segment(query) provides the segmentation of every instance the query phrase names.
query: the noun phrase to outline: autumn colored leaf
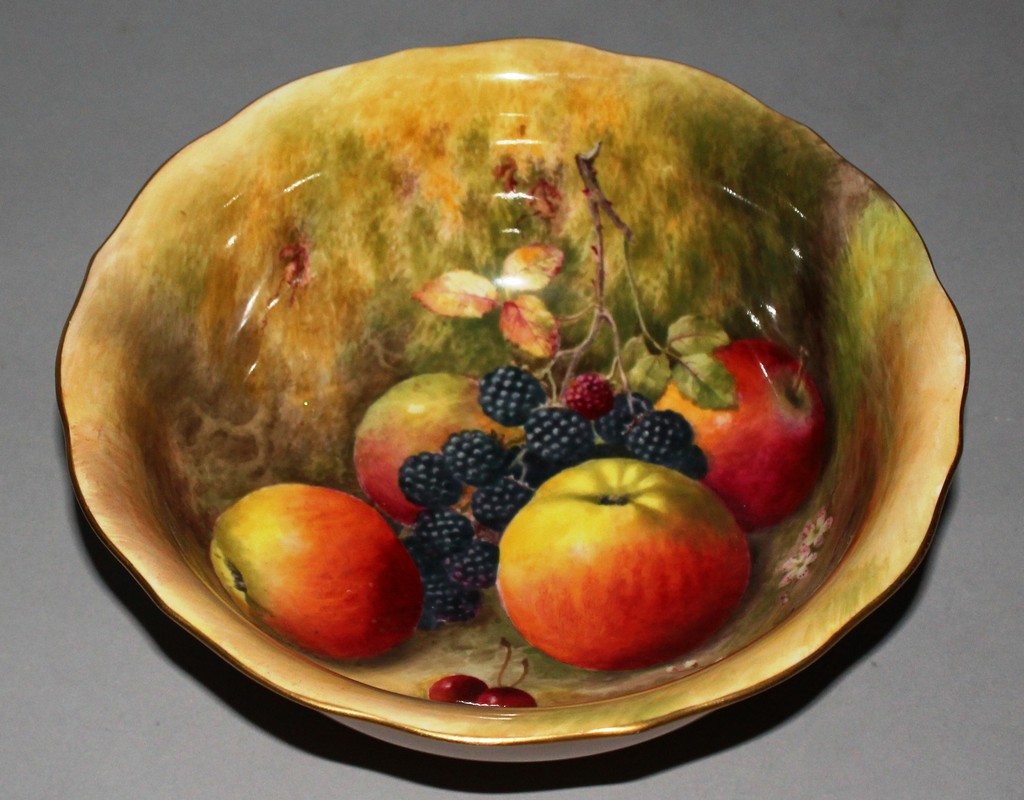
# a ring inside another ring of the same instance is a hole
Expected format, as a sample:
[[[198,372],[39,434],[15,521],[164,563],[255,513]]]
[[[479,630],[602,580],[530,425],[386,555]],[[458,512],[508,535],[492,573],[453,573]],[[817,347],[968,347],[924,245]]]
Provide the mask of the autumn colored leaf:
[[[562,197],[557,187],[545,180],[541,180],[538,184],[533,187],[530,192],[532,196],[530,203],[533,207],[536,215],[546,219],[553,219],[557,214],[561,205]]]
[[[522,295],[513,300],[507,301],[502,306],[499,323],[500,331],[510,343],[531,355],[540,358],[552,358],[558,350],[560,339],[558,326],[555,318],[542,300],[534,295]]]
[[[413,296],[419,302],[434,313],[449,317],[478,318],[497,307],[498,303],[498,294],[497,289],[492,282],[483,276],[467,270],[455,270],[443,274],[437,278],[426,282]]]
[[[504,155],[493,171],[495,179],[501,181],[506,192],[510,192],[516,189],[518,182],[517,171],[518,173],[518,166],[516,161],[511,155]]]
[[[523,291],[537,291],[547,286],[561,271],[564,261],[564,253],[556,246],[544,244],[531,244],[514,249],[504,260],[501,277],[497,281],[504,289]]]

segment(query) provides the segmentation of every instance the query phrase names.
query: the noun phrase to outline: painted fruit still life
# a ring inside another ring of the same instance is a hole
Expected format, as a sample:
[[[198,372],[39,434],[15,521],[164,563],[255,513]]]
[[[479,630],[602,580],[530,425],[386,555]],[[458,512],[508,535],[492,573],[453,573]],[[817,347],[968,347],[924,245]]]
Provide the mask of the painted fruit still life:
[[[495,255],[496,273],[456,266],[411,288],[412,312],[455,330],[467,319],[497,328],[501,364],[481,373],[426,372],[401,379],[372,401],[355,427],[351,460],[365,501],[336,489],[288,484],[269,485],[249,493],[218,516],[209,550],[217,577],[242,610],[292,644],[318,657],[337,660],[381,656],[412,637],[473,624],[488,611],[518,635],[524,651],[578,670],[613,671],[656,667],[686,655],[725,626],[746,592],[752,566],[748,536],[772,527],[800,508],[817,483],[826,454],[826,413],[803,346],[731,335],[721,320],[689,311],[659,327],[649,319],[628,251],[635,237],[597,177],[600,142],[565,165],[527,167],[563,176],[557,185],[540,177],[520,186],[522,165],[509,153],[489,167],[495,191],[520,197],[520,217],[534,218],[536,239]],[[590,240],[574,243],[579,273],[571,307],[559,301],[567,243],[552,230],[566,192],[578,195],[591,223]],[[426,695],[456,702],[517,707],[536,699],[515,686],[487,686],[479,678],[458,674],[438,678]],[[293,258],[309,259],[311,243],[283,248],[284,282],[294,282]],[[622,252],[613,271],[607,249],[613,233]],[[493,637],[512,654],[505,632]]]
[[[272,92],[178,153],[153,176],[94,259],[62,341],[58,381],[75,484],[93,526],[165,610],[242,671],[304,704],[418,748],[525,743],[568,755],[579,738],[597,751],[633,734],[652,735],[792,676],[891,594],[923,557],[957,457],[966,360],[962,330],[913,226],[892,198],[812,132],[716,77],[682,65],[539,39],[404,52],[310,76]]]

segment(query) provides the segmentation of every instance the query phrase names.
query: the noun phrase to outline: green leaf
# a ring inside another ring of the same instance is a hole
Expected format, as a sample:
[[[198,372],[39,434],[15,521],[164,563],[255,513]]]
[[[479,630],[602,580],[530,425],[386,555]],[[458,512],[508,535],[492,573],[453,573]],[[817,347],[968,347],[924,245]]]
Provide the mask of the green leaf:
[[[641,336],[634,336],[625,342],[622,347],[620,355],[623,368],[628,372],[642,358],[650,354]]]
[[[646,397],[656,401],[662,396],[672,376],[672,370],[665,356],[646,353],[635,361],[637,362],[627,371],[627,377],[631,390],[642,394]]]
[[[724,409],[734,407],[737,402],[734,378],[724,366],[709,353],[696,353],[677,360],[671,371],[672,380],[682,394],[700,407],[710,409]]]
[[[708,354],[717,348],[729,343],[729,336],[715,320],[694,315],[686,315],[676,320],[668,327],[666,346],[671,353],[683,357],[698,354]]]

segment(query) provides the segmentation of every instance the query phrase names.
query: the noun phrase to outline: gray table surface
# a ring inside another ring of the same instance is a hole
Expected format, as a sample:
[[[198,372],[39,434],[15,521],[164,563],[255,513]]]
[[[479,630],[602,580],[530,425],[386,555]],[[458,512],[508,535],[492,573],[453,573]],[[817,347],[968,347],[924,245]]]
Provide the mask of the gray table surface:
[[[0,36],[0,393],[0,492],[0,796],[15,798],[421,798],[476,794],[531,797],[844,798],[1023,798],[1024,794],[1021,575],[1024,565],[1022,481],[1024,176],[1024,16],[1019,2],[832,2],[420,2],[40,2],[5,3]],[[610,756],[556,765],[497,766],[440,760],[380,744],[272,694],[238,674],[160,613],[90,531],[76,507],[66,467],[52,376],[58,338],[89,261],[149,176],[172,153],[266,91],[303,74],[409,47],[528,35],[557,38],[689,63],[729,79],[776,109],[807,124],[893,194],[916,223],[968,331],[973,361],[963,457],[929,558],[893,599],[797,678],[668,736]]]

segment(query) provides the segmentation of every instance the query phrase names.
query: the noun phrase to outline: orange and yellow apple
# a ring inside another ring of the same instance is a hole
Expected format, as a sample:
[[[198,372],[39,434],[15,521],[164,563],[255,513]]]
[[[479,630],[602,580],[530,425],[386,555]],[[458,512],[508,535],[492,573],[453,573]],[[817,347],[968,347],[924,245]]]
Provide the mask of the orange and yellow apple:
[[[423,606],[422,583],[416,566],[388,523],[373,507],[351,495],[328,488],[297,484],[277,484],[252,491],[223,512],[216,521],[209,551],[215,574],[239,607],[301,649],[329,659],[365,658],[383,654],[413,634]]]
[[[497,585],[501,601],[513,625],[533,646],[565,664],[592,670],[619,670],[649,667],[680,656],[708,638],[728,620],[745,592],[750,572],[750,555],[746,536],[724,504],[706,487],[674,470],[629,458],[595,459],[565,470],[541,485],[531,501],[514,517],[501,539]]]

